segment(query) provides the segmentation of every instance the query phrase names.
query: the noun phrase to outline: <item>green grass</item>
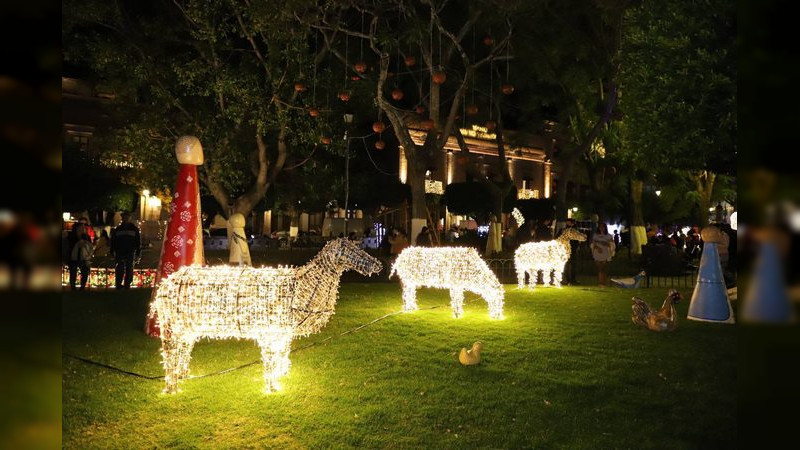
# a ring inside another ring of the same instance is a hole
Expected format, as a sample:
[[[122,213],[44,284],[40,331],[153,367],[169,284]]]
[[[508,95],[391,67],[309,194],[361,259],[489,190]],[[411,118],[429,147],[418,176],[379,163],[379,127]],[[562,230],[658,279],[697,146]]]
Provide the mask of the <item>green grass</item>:
[[[291,354],[292,368],[279,393],[264,395],[260,364],[222,375],[184,381],[179,395],[160,394],[164,382],[139,379],[67,358],[63,360],[63,443],[66,448],[172,447],[185,448],[289,447],[294,448],[461,448],[465,447],[658,448],[734,447],[736,443],[736,327],[685,320],[690,291],[684,291],[686,300],[679,305],[681,321],[675,333],[656,334],[636,327],[630,321],[630,297],[635,294],[660,307],[667,289],[627,290],[588,288],[539,288],[533,292],[507,287],[505,321],[489,321],[486,303],[469,293],[464,318],[452,320],[445,291],[421,290],[418,296],[421,308],[443,305],[439,308],[391,316],[364,329]],[[63,299],[63,351],[146,374],[161,375],[159,341],[140,332],[150,291],[67,293]],[[398,284],[343,284],[336,313],[323,332],[294,342],[293,349],[318,341],[402,308]],[[204,374],[254,361],[260,354],[251,341],[202,341],[196,344],[190,368],[193,374]],[[485,344],[481,366],[461,367],[455,352],[479,339]]]

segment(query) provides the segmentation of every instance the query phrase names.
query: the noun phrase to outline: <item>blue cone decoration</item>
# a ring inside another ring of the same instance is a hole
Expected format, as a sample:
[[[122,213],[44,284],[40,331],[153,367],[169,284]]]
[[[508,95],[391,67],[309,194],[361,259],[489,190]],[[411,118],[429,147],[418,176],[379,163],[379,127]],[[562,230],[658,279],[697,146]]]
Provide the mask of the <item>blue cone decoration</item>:
[[[701,258],[697,283],[691,299],[687,318],[692,320],[723,323],[735,323],[733,311],[728,297],[718,253],[716,242],[705,242]]]
[[[787,323],[792,321],[793,311],[788,296],[784,278],[783,269],[779,259],[778,251],[774,243],[768,241],[761,244],[753,278],[747,293],[743,307],[742,316],[743,320],[754,322],[775,323]]]

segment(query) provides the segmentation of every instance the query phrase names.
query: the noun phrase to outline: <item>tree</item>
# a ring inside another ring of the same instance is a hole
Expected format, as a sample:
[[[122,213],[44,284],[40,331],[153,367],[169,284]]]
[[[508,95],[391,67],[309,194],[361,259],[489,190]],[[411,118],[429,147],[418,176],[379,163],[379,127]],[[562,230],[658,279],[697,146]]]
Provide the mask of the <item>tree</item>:
[[[313,32],[296,21],[294,14],[312,3],[293,1],[287,9],[285,2],[217,2],[204,0],[129,2],[75,2],[69,0],[64,3],[63,27],[64,57],[66,62],[88,66],[115,94],[116,116],[120,127],[111,133],[108,151],[120,153],[134,164],[133,179],[141,185],[170,187],[175,171],[175,159],[172,155],[172,145],[177,137],[184,134],[196,135],[203,143],[206,161],[200,172],[201,183],[213,196],[226,214],[238,212],[247,216],[274,183],[284,167],[305,160],[335,121],[315,100],[333,95],[323,89],[328,71],[322,66],[326,48],[314,45]],[[341,144],[334,141],[330,148],[341,152]],[[322,110],[315,118],[310,115],[311,109]]]
[[[477,69],[493,60],[499,59],[509,42],[513,10],[504,4],[467,2],[463,1],[441,2],[438,6],[431,1],[412,4],[397,0],[385,2],[360,1],[338,5],[325,3],[314,18],[299,17],[299,20],[309,22],[323,33],[326,44],[336,58],[358,79],[371,82],[374,87],[374,99],[379,112],[385,115],[408,161],[408,180],[412,196],[412,238],[425,223],[427,215],[424,184],[428,155],[442,152],[447,141],[457,129],[456,120],[461,109],[469,82]],[[479,54],[469,54],[464,47],[464,40],[479,27],[485,31],[492,25],[506,29],[505,35]],[[348,52],[348,37],[355,37],[366,45],[377,60],[374,73],[364,73],[363,67],[351,66],[352,57]],[[409,130],[424,124],[429,131],[422,145],[416,145]],[[422,56],[420,63],[426,66],[419,73],[408,68],[413,66],[406,57]],[[387,99],[392,82],[397,90],[404,84],[403,99]],[[421,107],[422,114],[415,114],[414,105]],[[345,35],[344,39],[336,39],[336,34]]]
[[[625,93],[621,105],[625,112],[623,155],[642,174],[665,172],[664,168],[679,169],[691,182],[695,190],[686,199],[697,204],[701,225],[708,222],[708,213],[720,175],[733,175],[735,171],[737,123],[736,118],[736,56],[733,48],[736,37],[736,4],[729,0],[712,0],[702,3],[672,0],[664,2],[644,2],[626,14],[622,50],[621,90]],[[633,225],[643,225],[637,215],[641,208],[642,176],[631,181],[635,215]]]

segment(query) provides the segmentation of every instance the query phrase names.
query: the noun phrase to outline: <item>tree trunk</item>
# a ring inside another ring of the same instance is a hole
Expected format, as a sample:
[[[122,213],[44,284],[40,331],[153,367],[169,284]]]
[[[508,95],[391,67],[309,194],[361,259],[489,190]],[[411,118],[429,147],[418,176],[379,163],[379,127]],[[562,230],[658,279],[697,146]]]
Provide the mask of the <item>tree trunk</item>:
[[[632,214],[630,232],[631,253],[638,255],[642,254],[641,246],[647,243],[646,230],[644,224],[642,208],[642,194],[644,182],[642,180],[638,180],[631,178],[631,202]]]
[[[416,238],[422,228],[427,222],[427,213],[425,191],[425,171],[426,171],[424,158],[420,156],[418,148],[413,153],[414,157],[408,158],[408,175],[407,182],[411,189],[411,227],[409,231],[409,240],[412,244],[416,244]]]
[[[556,215],[557,223],[560,228],[568,216],[567,212],[568,208],[567,202],[568,184],[571,180],[573,170],[576,159],[575,156],[569,156],[563,160],[559,174],[559,182],[558,191],[556,197]]]
[[[699,194],[698,204],[700,209],[699,214],[701,227],[708,225],[709,209],[711,206],[711,199],[716,176],[716,174],[706,171],[701,171],[695,175],[696,187]]]

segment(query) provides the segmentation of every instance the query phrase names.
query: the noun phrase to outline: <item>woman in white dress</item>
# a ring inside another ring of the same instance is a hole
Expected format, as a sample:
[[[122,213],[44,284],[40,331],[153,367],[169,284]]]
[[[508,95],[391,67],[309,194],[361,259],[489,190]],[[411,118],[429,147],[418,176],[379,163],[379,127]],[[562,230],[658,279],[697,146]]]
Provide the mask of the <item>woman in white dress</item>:
[[[612,259],[615,248],[614,247],[613,237],[608,232],[607,225],[601,222],[593,236],[590,244],[593,258],[597,266],[598,272],[598,284],[602,286],[607,286],[607,264]]]

